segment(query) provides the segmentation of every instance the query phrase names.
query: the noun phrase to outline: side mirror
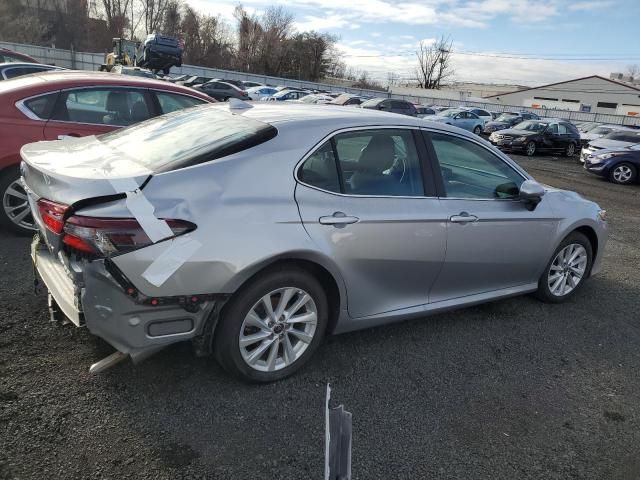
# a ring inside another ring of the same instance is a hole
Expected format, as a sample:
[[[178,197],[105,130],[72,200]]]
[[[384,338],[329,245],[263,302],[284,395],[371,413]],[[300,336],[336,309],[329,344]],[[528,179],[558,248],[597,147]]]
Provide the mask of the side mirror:
[[[461,115],[458,114],[454,116],[453,119],[456,120],[461,118]]]
[[[540,202],[545,193],[544,187],[534,180],[525,180],[521,185],[519,191],[519,198],[526,206],[528,210],[533,211],[537,206]]]

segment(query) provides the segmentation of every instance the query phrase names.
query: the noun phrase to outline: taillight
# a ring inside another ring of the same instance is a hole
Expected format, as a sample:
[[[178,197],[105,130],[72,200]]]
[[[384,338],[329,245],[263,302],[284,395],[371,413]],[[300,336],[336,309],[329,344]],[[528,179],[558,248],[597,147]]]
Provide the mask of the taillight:
[[[69,218],[64,225],[64,232],[63,243],[69,247],[78,251],[100,256],[107,256],[129,252],[149,245],[153,243],[135,218],[105,218],[89,217],[76,215]],[[170,219],[166,220],[175,237],[195,229],[196,225],[188,221]]]
[[[56,234],[60,234],[63,230],[64,224],[64,215],[70,206],[58,203],[45,199],[39,199],[37,203],[40,216],[47,229]]]

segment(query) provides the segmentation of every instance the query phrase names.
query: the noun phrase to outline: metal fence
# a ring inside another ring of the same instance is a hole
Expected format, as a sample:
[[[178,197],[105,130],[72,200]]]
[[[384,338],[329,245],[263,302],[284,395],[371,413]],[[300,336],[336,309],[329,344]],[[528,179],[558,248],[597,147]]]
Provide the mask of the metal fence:
[[[544,117],[562,118],[574,122],[594,122],[634,126],[640,126],[640,118],[630,116],[550,109],[533,108],[514,105],[507,105],[485,102],[476,102],[457,99],[447,99],[424,96],[415,96],[394,94],[373,90],[362,89],[331,84],[291,79],[189,65],[171,69],[173,74],[185,74],[201,76],[212,78],[223,78],[233,80],[244,80],[267,84],[321,90],[332,92],[343,92],[372,97],[386,97],[405,100],[425,105],[460,106],[473,106],[492,111],[529,111]],[[83,70],[98,70],[104,59],[104,53],[91,53],[6,42],[0,42],[0,46],[12,50],[29,55],[44,63],[56,65],[67,68]]]

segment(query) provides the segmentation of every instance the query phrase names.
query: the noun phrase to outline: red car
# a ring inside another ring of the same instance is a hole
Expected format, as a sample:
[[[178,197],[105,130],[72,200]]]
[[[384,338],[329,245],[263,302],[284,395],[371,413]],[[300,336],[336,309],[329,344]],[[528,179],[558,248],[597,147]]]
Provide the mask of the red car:
[[[207,95],[198,91],[166,82],[109,73],[67,71],[35,74],[8,81],[0,82],[0,193],[3,207],[0,211],[0,226],[18,233],[29,233],[33,228],[33,222],[25,193],[20,181],[19,165],[21,160],[19,152],[23,145],[42,140],[55,140],[67,136],[83,136],[100,134],[163,114],[180,109],[214,101]]]
[[[32,57],[28,55],[12,51],[4,48],[0,48],[0,63],[11,62],[40,63]]]

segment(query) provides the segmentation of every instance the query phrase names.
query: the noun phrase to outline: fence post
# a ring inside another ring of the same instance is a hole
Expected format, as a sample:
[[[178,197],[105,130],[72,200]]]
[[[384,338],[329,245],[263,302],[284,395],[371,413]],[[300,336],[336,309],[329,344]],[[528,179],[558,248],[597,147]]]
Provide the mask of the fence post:
[[[76,62],[74,46],[72,43],[70,46],[70,53],[71,69],[74,70],[76,69]]]

